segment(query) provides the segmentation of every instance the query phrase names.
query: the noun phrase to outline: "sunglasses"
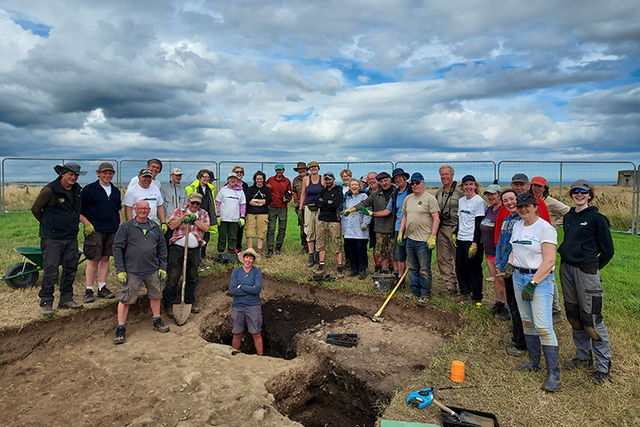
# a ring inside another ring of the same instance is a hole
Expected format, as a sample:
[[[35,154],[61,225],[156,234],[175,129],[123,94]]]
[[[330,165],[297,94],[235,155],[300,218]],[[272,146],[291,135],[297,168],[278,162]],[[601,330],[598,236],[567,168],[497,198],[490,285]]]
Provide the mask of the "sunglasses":
[[[412,186],[417,185],[418,185],[422,182],[415,181],[412,181],[411,184]]]
[[[201,205],[201,202],[193,201],[189,202],[193,205],[197,205],[197,206]]]
[[[235,174],[244,174],[244,172],[242,171],[236,171]]]
[[[573,189],[569,192],[572,194],[589,194],[589,190],[577,189]]]

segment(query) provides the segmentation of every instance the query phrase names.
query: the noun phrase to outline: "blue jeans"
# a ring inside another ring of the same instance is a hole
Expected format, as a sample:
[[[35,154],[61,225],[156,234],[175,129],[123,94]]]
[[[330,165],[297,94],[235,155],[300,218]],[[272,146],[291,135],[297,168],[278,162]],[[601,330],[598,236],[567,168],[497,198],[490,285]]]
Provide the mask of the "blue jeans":
[[[536,285],[533,295],[533,301],[522,301],[522,291],[525,285],[533,278],[533,274],[522,274],[516,269],[513,275],[513,284],[518,307],[521,316],[524,333],[526,335],[538,335],[542,345],[551,346],[557,346],[558,342],[553,328],[552,313],[552,307],[555,282],[553,271],[540,283]]]
[[[427,242],[416,241],[411,239],[406,239],[406,246],[407,260],[411,285],[411,293],[416,296],[431,298],[431,293],[432,278],[431,267],[432,252],[428,247]]]

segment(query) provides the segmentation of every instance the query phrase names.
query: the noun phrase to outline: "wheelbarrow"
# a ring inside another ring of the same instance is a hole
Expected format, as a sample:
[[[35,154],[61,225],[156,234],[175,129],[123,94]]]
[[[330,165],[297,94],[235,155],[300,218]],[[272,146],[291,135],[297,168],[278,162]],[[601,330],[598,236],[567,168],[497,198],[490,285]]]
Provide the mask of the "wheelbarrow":
[[[19,289],[34,285],[37,281],[39,277],[39,272],[43,270],[43,255],[40,247],[17,247],[13,249],[19,254],[23,256],[22,262],[15,264],[8,269],[3,277],[0,278],[6,282],[8,286],[14,289]],[[87,259],[82,257],[77,264],[80,264]],[[79,259],[83,254],[82,250],[79,250]]]

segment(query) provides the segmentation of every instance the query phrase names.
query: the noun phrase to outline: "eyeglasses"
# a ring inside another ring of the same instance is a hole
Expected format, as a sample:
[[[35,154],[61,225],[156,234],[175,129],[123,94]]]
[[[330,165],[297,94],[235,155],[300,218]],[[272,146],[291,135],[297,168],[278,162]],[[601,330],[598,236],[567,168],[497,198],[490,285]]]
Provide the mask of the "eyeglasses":
[[[134,209],[142,211],[150,210],[150,207],[137,207]]]
[[[201,202],[193,201],[189,202],[193,205],[197,205],[197,206],[201,205]]]
[[[573,189],[569,192],[572,194],[589,194],[589,190],[577,189]]]

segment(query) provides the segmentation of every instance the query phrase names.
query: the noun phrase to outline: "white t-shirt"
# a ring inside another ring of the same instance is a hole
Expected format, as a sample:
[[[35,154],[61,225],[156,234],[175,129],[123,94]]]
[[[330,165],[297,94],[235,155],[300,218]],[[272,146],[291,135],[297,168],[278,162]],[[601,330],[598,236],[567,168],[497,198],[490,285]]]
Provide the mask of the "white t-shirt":
[[[147,190],[141,187],[137,184],[128,188],[125,194],[123,202],[125,206],[133,207],[135,203],[141,200],[145,200],[149,203],[150,211],[148,218],[153,221],[157,220],[157,206],[162,205],[164,201],[160,190],[158,187],[151,185]],[[136,215],[134,210],[132,210],[133,219]]]
[[[128,189],[135,185],[139,183],[139,178],[138,176],[134,176],[131,180],[128,186]],[[161,186],[161,182],[157,179],[155,177],[152,179],[151,186],[156,186],[159,190]]]
[[[525,226],[523,219],[517,221],[513,228],[510,240],[514,256],[513,261],[513,266],[530,269],[538,269],[541,265],[543,261],[542,250],[542,243],[551,243],[557,246],[557,233],[553,226],[546,221],[539,218],[531,226]]]
[[[105,186],[101,184],[100,185],[104,190],[109,198],[110,194],[111,196],[112,189],[110,184],[106,186]]]
[[[479,216],[484,217],[487,206],[486,202],[477,194],[469,200],[466,196],[459,199],[458,213],[459,223],[457,239],[459,240],[468,242],[473,241],[475,226],[475,218]]]

